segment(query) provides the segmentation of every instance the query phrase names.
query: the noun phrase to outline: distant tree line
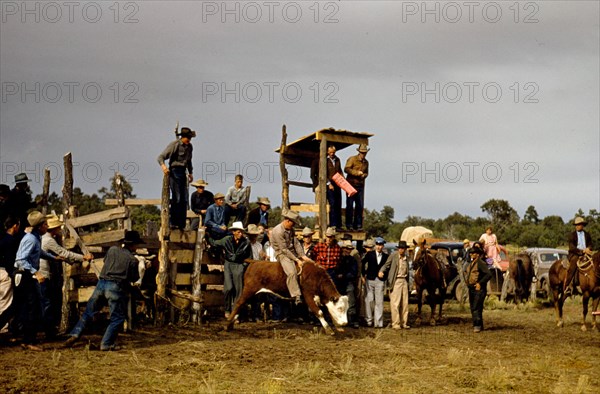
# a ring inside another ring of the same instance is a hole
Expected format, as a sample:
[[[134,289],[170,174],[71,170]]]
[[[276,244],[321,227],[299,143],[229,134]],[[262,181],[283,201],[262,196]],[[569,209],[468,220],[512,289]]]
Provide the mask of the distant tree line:
[[[409,216],[401,222],[394,221],[394,208],[385,205],[380,211],[364,209],[364,227],[368,237],[383,236],[388,242],[397,242],[405,228],[411,226],[423,226],[431,230],[436,238],[459,240],[468,239],[477,240],[485,230],[485,226],[492,225],[500,243],[524,247],[566,247],[566,235],[574,229],[573,223],[574,217],[581,216],[588,222],[586,229],[591,235],[596,249],[600,249],[600,212],[592,208],[587,215],[580,209],[565,222],[559,215],[552,215],[540,218],[534,206],[529,206],[521,219],[517,212],[506,200],[490,199],[479,207],[486,216],[475,218],[455,212],[443,219],[433,219],[416,216]],[[96,193],[89,195],[82,192],[80,188],[74,188],[73,203],[77,206],[79,215],[85,215],[107,209],[104,200],[116,197],[116,185],[113,177],[109,188],[103,187]],[[152,205],[131,207],[131,217],[134,229],[143,233],[148,220],[160,223],[160,209]],[[49,211],[61,212],[62,200],[54,191],[48,198]],[[281,207],[272,207],[270,215],[270,227],[281,222]],[[126,180],[123,185],[125,198],[136,198],[131,185]],[[316,220],[314,216],[302,217],[302,225],[314,228]],[[90,231],[97,231],[102,228],[91,228]],[[251,209],[257,204],[251,203]],[[35,201],[40,200],[39,195]]]

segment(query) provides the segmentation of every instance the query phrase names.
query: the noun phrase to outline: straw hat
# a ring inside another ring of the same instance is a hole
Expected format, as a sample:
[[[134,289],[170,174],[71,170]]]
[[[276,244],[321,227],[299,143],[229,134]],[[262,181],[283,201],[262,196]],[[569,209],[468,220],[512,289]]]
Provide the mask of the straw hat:
[[[257,225],[253,224],[250,224],[248,225],[247,234],[252,235],[257,235],[261,234],[261,232]]]
[[[258,204],[261,205],[265,205],[270,207],[271,205],[270,200],[266,197],[259,197],[258,200]]]
[[[64,224],[63,223],[57,216],[52,215],[47,219],[48,223],[48,230],[60,227]]]
[[[580,225],[580,224],[585,226],[588,223],[581,217],[576,217],[574,221],[574,225]]]
[[[207,182],[200,178],[190,184],[191,186],[196,187],[204,187],[208,186],[208,184]]]

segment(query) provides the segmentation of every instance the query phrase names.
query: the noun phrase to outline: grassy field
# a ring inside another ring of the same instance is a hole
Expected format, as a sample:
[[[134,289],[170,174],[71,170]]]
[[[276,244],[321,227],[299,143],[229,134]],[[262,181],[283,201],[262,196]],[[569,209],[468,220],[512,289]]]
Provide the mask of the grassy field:
[[[446,305],[446,323],[435,327],[425,326],[399,331],[388,329],[349,328],[333,337],[324,334],[321,329],[308,325],[255,323],[242,323],[232,332],[223,332],[219,321],[209,323],[201,328],[189,327],[142,328],[135,333],[120,335],[119,342],[126,349],[107,353],[91,350],[88,341],[81,341],[74,349],[61,349],[59,343],[47,344],[44,352],[23,351],[20,347],[2,345],[0,387],[7,393],[105,393],[179,392],[184,393],[287,393],[291,392],[312,393],[324,392],[347,393],[595,393],[600,392],[600,333],[594,330],[580,331],[581,302],[568,300],[565,307],[565,328],[555,328],[552,308],[539,304],[509,305],[490,299],[484,312],[486,330],[479,334],[473,334],[469,312],[457,304]],[[97,344],[101,336],[91,335],[85,338]]]

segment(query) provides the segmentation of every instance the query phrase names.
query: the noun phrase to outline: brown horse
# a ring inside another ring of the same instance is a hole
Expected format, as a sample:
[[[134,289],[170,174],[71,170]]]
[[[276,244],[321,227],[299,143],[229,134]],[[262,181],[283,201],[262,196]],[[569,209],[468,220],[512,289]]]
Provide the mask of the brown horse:
[[[413,262],[414,276],[414,281],[417,293],[417,303],[418,309],[416,322],[417,326],[421,324],[421,316],[423,296],[423,291],[427,289],[427,298],[431,311],[430,325],[435,326],[437,321],[442,320],[442,308],[446,293],[446,285],[458,274],[455,266],[451,266],[446,269],[443,276],[437,261],[434,256],[430,254],[428,250],[425,246],[425,239],[418,245],[413,239],[413,243],[417,246]],[[436,304],[439,304],[439,312],[437,320],[435,317]]]
[[[515,259],[510,261],[509,266],[509,276],[515,286],[514,290],[516,303],[525,302],[529,299],[531,292],[531,287],[534,271],[532,261],[529,255],[525,253],[518,254]]]
[[[578,264],[578,272],[579,286],[582,292],[582,297],[583,310],[581,331],[587,331],[586,319],[588,311],[589,298],[592,298],[592,329],[598,329],[596,322],[596,313],[600,300],[600,252],[596,252],[588,263]],[[553,293],[554,303],[557,320],[557,326],[562,327],[563,323],[562,317],[563,313],[564,296],[563,287],[564,280],[567,274],[567,269],[562,265],[561,261],[556,261],[551,267],[549,273],[550,286]]]
[[[549,285],[552,292],[557,327],[561,327],[564,325],[563,318],[563,306],[565,299],[563,283],[567,275],[567,268],[563,264],[563,260],[556,260],[549,269]]]

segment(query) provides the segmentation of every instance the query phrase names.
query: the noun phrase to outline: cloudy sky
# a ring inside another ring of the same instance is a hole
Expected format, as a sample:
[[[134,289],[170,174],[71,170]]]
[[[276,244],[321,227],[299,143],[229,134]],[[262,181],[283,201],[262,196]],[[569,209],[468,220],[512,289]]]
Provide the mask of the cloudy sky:
[[[393,206],[398,221],[410,215],[438,218],[457,212],[474,216],[483,215],[479,207],[490,198],[506,199],[521,214],[533,204],[541,217],[558,214],[568,221],[578,209],[600,209],[599,3],[595,1],[475,2],[338,1],[254,2],[228,1],[39,2],[1,1],[0,78],[3,87],[0,108],[0,182],[12,185],[15,173],[28,172],[34,193],[41,192],[43,167],[51,167],[53,177],[52,191],[60,192],[63,183],[62,156],[71,151],[75,162],[75,184],[89,194],[106,185],[116,169],[132,183],[139,198],[160,198],[161,172],[155,158],[173,138],[176,121],[199,132],[194,144],[194,176],[206,178],[212,192],[224,192],[238,172],[244,174],[255,196],[268,196],[275,205],[281,204],[277,149],[284,123],[291,141],[325,127],[371,132],[366,206],[372,209]],[[292,201],[312,201],[307,191],[291,190]],[[308,169],[290,169],[290,178],[308,180]],[[356,152],[353,147],[338,152],[343,162]]]

